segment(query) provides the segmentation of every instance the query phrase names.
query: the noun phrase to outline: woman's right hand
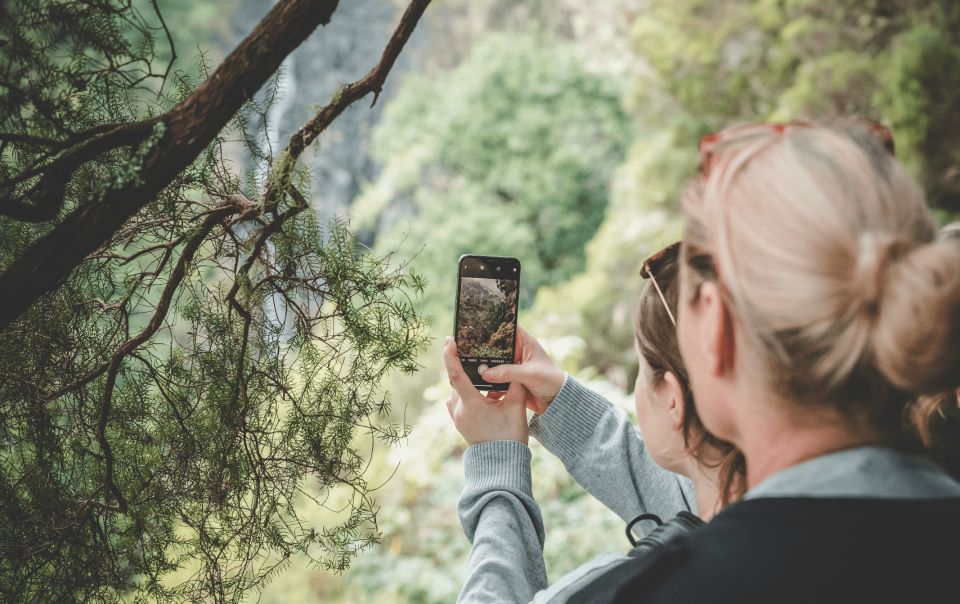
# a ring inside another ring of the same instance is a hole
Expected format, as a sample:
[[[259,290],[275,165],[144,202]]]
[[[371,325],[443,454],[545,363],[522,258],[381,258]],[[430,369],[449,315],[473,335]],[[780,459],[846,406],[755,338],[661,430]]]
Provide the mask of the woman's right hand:
[[[518,383],[526,388],[525,405],[533,412],[542,415],[561,389],[565,380],[565,374],[547,354],[537,340],[518,325],[515,364],[504,364],[487,369],[482,375],[483,379],[492,383]]]

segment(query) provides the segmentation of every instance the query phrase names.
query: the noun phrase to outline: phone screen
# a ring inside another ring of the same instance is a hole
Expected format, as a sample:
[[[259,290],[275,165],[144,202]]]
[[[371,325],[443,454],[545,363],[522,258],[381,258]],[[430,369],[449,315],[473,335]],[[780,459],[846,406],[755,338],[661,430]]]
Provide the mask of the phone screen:
[[[492,384],[483,380],[479,375],[488,367],[513,362],[515,351],[520,270],[520,262],[514,258],[468,255],[460,259],[455,331],[455,338],[461,363],[474,384],[480,389],[495,390],[506,390],[509,384]]]

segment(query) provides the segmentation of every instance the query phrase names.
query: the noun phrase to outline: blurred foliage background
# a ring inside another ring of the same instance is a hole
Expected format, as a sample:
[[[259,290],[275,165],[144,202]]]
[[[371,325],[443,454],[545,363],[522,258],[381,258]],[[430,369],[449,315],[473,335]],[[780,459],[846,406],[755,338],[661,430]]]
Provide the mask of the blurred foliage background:
[[[637,372],[631,345],[634,303],[640,287],[639,264],[648,253],[680,237],[678,194],[696,166],[698,138],[729,123],[855,114],[882,121],[893,129],[899,156],[925,186],[943,221],[955,220],[960,204],[960,5],[950,0],[710,0],[486,1],[446,0],[428,10],[428,34],[411,60],[413,64],[373,130],[371,153],[378,168],[349,206],[356,231],[378,250],[398,249],[429,282],[423,302],[437,341],[420,359],[425,369],[389,384],[414,429],[403,447],[380,451],[371,471],[395,476],[380,491],[383,543],[358,557],[347,574],[334,576],[294,567],[263,592],[264,602],[320,598],[333,602],[450,602],[456,598],[469,549],[456,519],[464,445],[441,404],[449,391],[440,366],[439,340],[451,331],[456,258],[467,251],[520,257],[524,270],[521,321],[564,367],[630,410],[629,390]],[[561,464],[534,441],[534,490],[547,526],[545,553],[549,575],[553,579],[597,554],[627,547],[621,521],[572,483]]]
[[[296,559],[260,593],[261,602],[452,602],[458,592],[469,548],[456,519],[464,445],[441,404],[449,389],[441,369],[439,343],[451,331],[457,257],[466,252],[516,256],[522,261],[521,321],[566,369],[628,409],[636,367],[631,345],[634,302],[640,287],[639,264],[650,252],[680,237],[679,192],[697,164],[697,138],[730,123],[855,113],[892,126],[899,156],[923,183],[943,222],[955,219],[960,208],[960,3],[953,0],[500,0],[444,0],[433,5],[375,109],[350,110],[314,151],[318,217],[345,217],[358,240],[380,254],[396,250],[426,282],[421,311],[431,321],[432,345],[420,356],[421,372],[388,378],[396,418],[413,428],[399,446],[374,448],[365,479],[382,487],[376,492],[381,543],[357,555],[348,571],[335,575]],[[376,62],[382,41],[363,42],[387,30],[404,4],[398,0],[352,0],[286,64],[283,90],[270,113],[281,136],[290,132],[313,105]],[[551,579],[598,554],[628,547],[621,521],[572,483],[561,464],[534,442],[534,489],[547,528],[545,555]],[[180,67],[186,70],[199,52],[215,65],[271,4],[252,0],[164,0],[159,2],[177,43]],[[323,526],[332,513],[303,500],[302,517]]]

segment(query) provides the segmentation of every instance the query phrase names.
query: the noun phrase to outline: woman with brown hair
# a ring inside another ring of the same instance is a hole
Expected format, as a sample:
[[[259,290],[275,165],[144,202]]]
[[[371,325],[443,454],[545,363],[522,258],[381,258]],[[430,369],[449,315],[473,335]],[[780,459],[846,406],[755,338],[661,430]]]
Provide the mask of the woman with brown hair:
[[[485,380],[522,386],[527,407],[535,413],[529,424],[529,433],[561,459],[575,481],[628,522],[627,534],[634,548],[629,554],[607,554],[590,561],[546,588],[546,576],[524,576],[526,551],[501,547],[514,536],[498,524],[498,512],[491,509],[489,491],[498,478],[473,471],[499,449],[525,456],[530,451],[519,443],[485,441],[469,430],[467,419],[458,416],[458,408],[469,411],[473,400],[482,410],[494,413],[506,410],[505,403],[490,399],[456,381],[458,363],[453,341],[446,344],[445,358],[452,382],[471,399],[465,404],[456,396],[447,401],[452,415],[471,445],[465,457],[466,486],[460,504],[461,522],[474,547],[460,601],[494,600],[547,602],[579,597],[585,586],[600,581],[608,588],[615,587],[623,566],[672,533],[690,530],[742,495],[744,480],[743,457],[730,445],[707,433],[698,418],[678,348],[674,320],[678,295],[677,258],[678,245],[670,246],[643,264],[642,275],[649,279],[639,298],[635,336],[639,367],[634,396],[640,431],[639,435],[624,412],[561,371],[529,332],[518,330],[517,364],[502,365],[484,372]],[[523,503],[535,506],[523,480],[513,484],[507,475],[498,486],[513,491]],[[631,530],[643,520],[668,521],[638,542]],[[538,542],[529,543],[539,554]]]
[[[680,354],[676,333],[675,315],[679,288],[678,275],[679,242],[659,252],[644,263],[641,274],[650,280],[640,296],[637,314],[635,344],[639,361],[639,369],[635,392],[638,421],[654,459],[660,466],[690,478],[694,484],[700,515],[705,521],[744,494],[745,488],[745,461],[741,453],[731,444],[718,438],[706,430],[697,412],[686,369]],[[663,435],[670,435],[660,451],[659,440]]]

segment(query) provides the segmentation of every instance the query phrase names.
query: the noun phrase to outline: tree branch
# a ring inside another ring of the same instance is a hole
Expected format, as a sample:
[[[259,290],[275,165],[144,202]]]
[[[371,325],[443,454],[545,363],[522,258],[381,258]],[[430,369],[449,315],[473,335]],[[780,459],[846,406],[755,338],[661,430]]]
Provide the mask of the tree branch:
[[[106,463],[104,486],[107,501],[112,493],[117,500],[116,512],[126,513],[127,503],[120,490],[113,482],[114,459],[110,445],[106,438],[106,428],[111,407],[113,393],[117,377],[124,358],[149,339],[163,323],[173,298],[185,275],[187,267],[191,263],[196,252],[212,229],[226,216],[241,209],[231,204],[226,204],[209,214],[189,239],[169,277],[155,311],[147,327],[136,336],[126,341],[112,356],[107,373],[107,379],[99,411],[96,436]]]
[[[387,76],[400,53],[431,0],[412,0],[387,45],[378,64],[363,78],[339,89],[331,102],[319,111],[291,137],[287,146],[280,158],[278,169],[272,174],[264,195],[265,207],[272,207],[277,201],[277,193],[285,189],[297,160],[302,153],[348,106],[372,92],[374,96],[371,107],[375,104],[378,99]]]
[[[16,184],[39,174],[43,174],[39,182],[26,193],[23,200],[8,199],[0,205],[0,214],[25,222],[41,222],[53,219],[61,208],[64,201],[64,193],[66,186],[74,172],[84,163],[107,151],[141,142],[148,137],[158,118],[149,118],[141,121],[117,125],[105,132],[93,138],[85,140],[62,154],[47,165],[26,171],[4,185],[6,196]],[[32,199],[34,204],[25,203]]]
[[[70,214],[49,233],[35,242],[0,275],[0,329],[4,328],[27,309],[37,298],[57,287],[85,257],[107,241],[123,223],[147,204],[200,154],[239,109],[279,67],[282,62],[318,25],[328,23],[337,5],[337,0],[280,0],[209,78],[202,83],[189,97],[159,119],[166,130],[148,154],[138,177],[108,189],[101,199],[87,203]]]
[[[166,285],[151,320],[143,331],[121,344],[117,353],[128,354],[147,340],[157,331],[166,315],[170,300],[177,289],[170,285],[176,277],[176,285],[182,278],[182,272],[185,268],[185,262],[189,262],[199,245],[217,222],[231,215],[235,218],[243,218],[249,216],[254,206],[249,200],[239,194],[227,198],[224,203],[206,214],[199,231],[195,232],[182,252],[177,264]],[[112,358],[88,372],[81,377],[54,392],[40,396],[44,402],[50,402],[64,395],[77,390],[100,376],[112,366]],[[163,266],[158,266],[154,273],[158,274]],[[172,249],[168,248],[167,253],[172,253]],[[183,257],[188,254],[187,261]]]

